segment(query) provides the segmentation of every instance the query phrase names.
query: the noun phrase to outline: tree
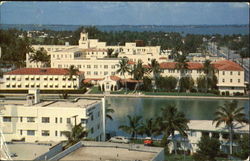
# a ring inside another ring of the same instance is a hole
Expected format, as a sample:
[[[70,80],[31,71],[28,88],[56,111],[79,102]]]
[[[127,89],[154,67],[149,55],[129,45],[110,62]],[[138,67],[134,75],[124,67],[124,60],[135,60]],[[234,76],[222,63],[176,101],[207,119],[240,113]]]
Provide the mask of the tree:
[[[176,144],[174,136],[175,135],[175,131],[177,131],[179,132],[181,136],[186,137],[187,135],[185,131],[188,130],[188,125],[187,125],[189,121],[185,116],[185,114],[181,112],[179,112],[175,106],[176,105],[169,105],[164,108],[161,109],[162,113],[162,117],[161,115],[160,120],[159,129],[157,130],[163,131],[163,135],[166,135],[167,139],[171,134],[172,138],[172,141],[174,146],[175,154],[177,154],[176,148]]]
[[[38,68],[38,62],[40,62],[44,64],[45,66],[49,66],[50,57],[51,56],[47,55],[47,52],[44,48],[40,48],[40,49],[35,52],[36,53],[31,54],[29,58],[30,62],[35,62],[37,65]]]
[[[153,79],[152,81],[153,87],[154,90],[156,87],[155,81],[158,76],[158,75],[160,72],[160,66],[156,59],[152,59],[150,64],[149,65],[149,71],[147,72],[153,73]]]
[[[157,129],[158,131],[157,126],[157,122],[158,124],[157,120],[155,120],[152,118],[148,119],[146,119],[145,122],[143,122],[139,131],[140,131],[139,133],[143,135],[144,134],[146,134],[146,136],[151,137],[156,134],[157,134]]]
[[[119,74],[124,76],[125,85],[126,91],[127,94],[127,83],[125,79],[125,74],[128,72],[130,72],[129,64],[128,63],[128,59],[123,58],[123,60],[122,58],[119,62],[119,69],[115,72],[119,73]]]
[[[69,80],[71,80],[73,84],[74,87],[74,78],[73,77],[78,75],[79,71],[80,70],[74,67],[76,66],[72,65],[68,68],[70,69],[66,69],[68,70],[67,76],[68,74]]]
[[[203,69],[202,70],[204,71],[206,80],[206,86],[205,90],[206,88],[205,92],[207,93],[208,89],[208,78],[212,79],[211,78],[210,76],[214,74],[214,67],[212,65],[210,60],[205,60],[205,62],[203,64]]]
[[[180,90],[181,84],[181,80],[180,82],[181,79],[184,75],[184,71],[189,68],[188,67],[187,61],[188,62],[186,59],[186,56],[184,55],[179,55],[176,59],[175,61],[177,62],[175,66],[177,70],[178,69],[180,72],[179,84],[178,93]]]
[[[237,156],[244,160],[246,160],[249,156],[250,152],[250,148],[249,141],[250,141],[249,138],[250,137],[249,134],[245,134],[244,133],[243,138],[240,139],[238,143],[240,148],[240,151],[237,153],[236,154]]]
[[[112,52],[113,54],[114,49],[108,48],[107,50],[107,54],[110,59],[112,56]]]
[[[194,86],[194,82],[193,78],[188,76],[189,77],[182,77],[179,82],[180,82],[180,89],[181,91],[185,91],[189,90],[190,92],[191,88],[192,90]]]
[[[113,119],[114,118],[110,115],[115,112],[114,109],[110,108],[111,105],[109,104],[108,103],[105,110],[106,112],[106,118],[107,118],[112,121]]]
[[[131,134],[131,138],[134,139],[134,138],[136,139],[140,129],[141,129],[141,124],[140,122],[142,118],[141,116],[133,116],[127,115],[129,122],[129,124],[127,125],[123,125],[119,126],[119,130],[120,129],[129,134]]]
[[[78,125],[74,125],[71,130],[72,131],[63,131],[63,134],[66,138],[67,136],[68,141],[68,145],[72,145],[76,143],[82,139],[82,138],[87,136],[88,134],[88,133],[84,127],[83,128],[80,122]]]
[[[235,100],[231,102],[227,102],[227,100],[224,104],[224,106],[219,106],[218,110],[215,113],[215,119],[213,120],[213,124],[216,123],[215,126],[217,127],[221,125],[223,123],[225,123],[226,127],[227,127],[229,132],[230,150],[230,155],[232,155],[232,138],[234,126],[235,126],[234,123],[238,123],[242,124],[244,123],[248,123],[248,121],[244,112],[244,107],[238,107],[238,101]]]
[[[152,89],[152,82],[150,78],[146,76],[145,77],[144,75],[143,80],[142,90],[147,91],[151,91]]]
[[[220,151],[220,144],[219,140],[215,138],[211,138],[207,136],[202,136],[200,141],[198,143],[198,148],[197,153],[194,154],[194,160],[200,161],[201,160],[216,161],[215,158],[216,157],[217,157]]]

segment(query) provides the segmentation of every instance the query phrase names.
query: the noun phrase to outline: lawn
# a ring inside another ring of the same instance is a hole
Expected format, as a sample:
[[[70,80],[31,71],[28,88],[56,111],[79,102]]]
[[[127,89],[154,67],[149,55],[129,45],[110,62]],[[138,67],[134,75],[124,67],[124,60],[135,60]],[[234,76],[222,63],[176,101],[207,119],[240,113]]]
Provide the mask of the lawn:
[[[99,88],[95,86],[93,87],[92,87],[90,92],[88,93],[91,94],[102,94],[103,92],[98,89]]]

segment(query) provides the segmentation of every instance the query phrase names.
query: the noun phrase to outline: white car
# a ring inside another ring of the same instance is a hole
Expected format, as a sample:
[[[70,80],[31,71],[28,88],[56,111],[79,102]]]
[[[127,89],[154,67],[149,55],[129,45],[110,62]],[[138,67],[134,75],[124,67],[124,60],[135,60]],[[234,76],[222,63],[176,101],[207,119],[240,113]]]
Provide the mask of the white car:
[[[129,140],[122,136],[114,136],[116,137],[111,137],[111,140],[110,138],[109,142],[120,143],[129,143]]]

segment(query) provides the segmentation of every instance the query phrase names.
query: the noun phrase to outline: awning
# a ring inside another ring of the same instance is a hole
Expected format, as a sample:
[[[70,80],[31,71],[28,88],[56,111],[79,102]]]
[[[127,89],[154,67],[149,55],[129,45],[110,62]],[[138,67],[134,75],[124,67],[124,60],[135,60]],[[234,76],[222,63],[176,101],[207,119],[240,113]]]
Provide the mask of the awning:
[[[44,76],[44,78],[48,78],[48,76]]]
[[[21,83],[17,83],[17,85],[21,85]]]
[[[29,84],[32,86],[36,84],[33,82]]]
[[[46,85],[48,85],[48,83],[47,83],[42,84],[45,86]]]
[[[55,76],[53,77],[58,79],[58,76]]]
[[[49,76],[49,78],[53,78],[53,76]]]
[[[49,83],[50,86],[54,84],[53,83]]]
[[[60,84],[58,83],[53,84],[56,86],[57,86]]]
[[[36,75],[36,79],[41,77],[37,76]]]

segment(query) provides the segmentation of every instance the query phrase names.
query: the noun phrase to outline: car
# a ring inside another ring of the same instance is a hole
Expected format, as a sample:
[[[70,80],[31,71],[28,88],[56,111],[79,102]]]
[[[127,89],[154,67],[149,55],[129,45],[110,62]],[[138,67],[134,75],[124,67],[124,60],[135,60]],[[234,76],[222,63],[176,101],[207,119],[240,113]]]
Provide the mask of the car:
[[[129,140],[122,136],[114,136],[116,137],[111,137],[111,140],[110,138],[109,142],[120,143],[129,143]]]
[[[151,137],[146,137],[144,140],[144,144],[145,146],[149,146],[153,144],[153,141]]]
[[[10,157],[11,156],[12,157],[16,157],[19,156],[15,153],[11,153]]]

